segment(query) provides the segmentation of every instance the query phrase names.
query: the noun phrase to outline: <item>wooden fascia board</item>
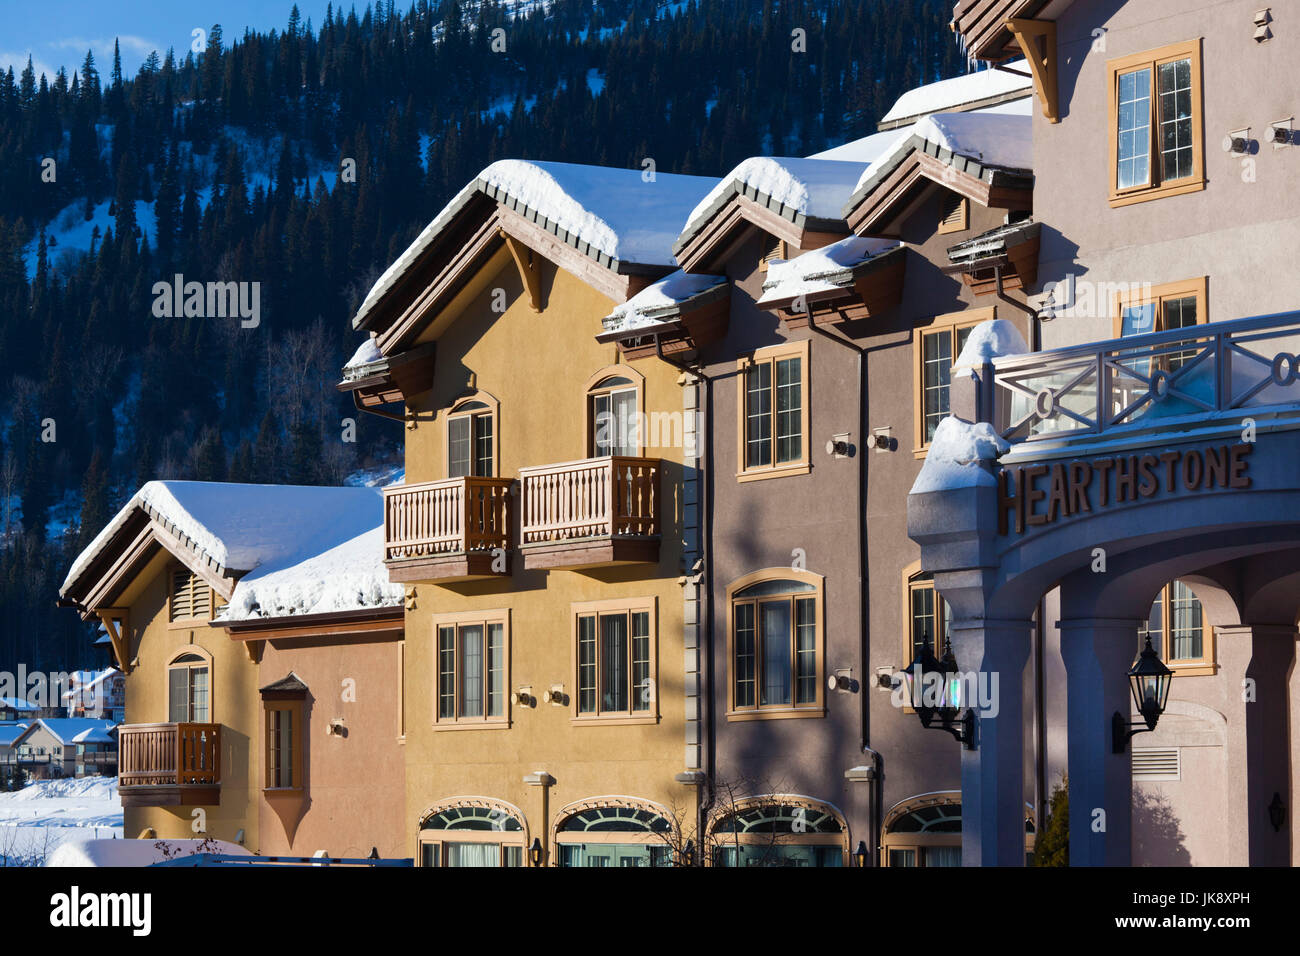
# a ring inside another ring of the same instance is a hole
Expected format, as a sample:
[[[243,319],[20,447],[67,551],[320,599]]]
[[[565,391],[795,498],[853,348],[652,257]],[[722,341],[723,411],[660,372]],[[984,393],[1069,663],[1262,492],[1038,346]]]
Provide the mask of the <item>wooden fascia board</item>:
[[[230,622],[212,621],[210,626],[224,628],[232,640],[239,642],[247,642],[299,638],[337,638],[353,636],[369,636],[390,633],[401,633],[404,628],[404,612],[401,606],[390,609],[392,614],[368,619],[355,618],[330,621],[295,621],[290,618],[261,619],[255,622]]]
[[[1014,17],[1007,20],[1007,26],[1025,56],[1031,72],[1035,89],[1045,118],[1051,123],[1059,123],[1059,112],[1057,66],[1057,27],[1054,21]]]
[[[720,262],[725,260],[741,237],[735,233],[739,227],[753,226],[798,248],[802,248],[807,238],[805,224],[793,221],[741,193],[736,193],[714,217],[682,246],[677,256],[678,264],[687,272],[711,271]]]
[[[86,609],[81,616],[88,621],[97,613],[99,607],[110,604],[129,583],[130,579],[139,569],[156,542],[151,522],[146,524],[128,541],[116,550],[116,555],[103,573],[91,583],[81,604]]]
[[[171,529],[166,526],[154,515],[150,526],[160,545],[167,550],[186,567],[203,580],[228,602],[232,596],[238,575],[223,568],[214,562],[201,560],[198,554]]]

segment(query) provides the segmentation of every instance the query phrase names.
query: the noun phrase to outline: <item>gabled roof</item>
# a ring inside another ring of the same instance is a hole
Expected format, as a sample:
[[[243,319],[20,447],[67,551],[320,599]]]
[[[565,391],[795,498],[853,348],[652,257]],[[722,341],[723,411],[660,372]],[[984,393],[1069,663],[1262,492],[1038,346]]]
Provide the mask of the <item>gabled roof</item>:
[[[0,746],[11,746],[20,740],[27,732],[32,724],[25,722],[12,723],[7,722],[0,725]]]
[[[42,718],[36,721],[36,725],[42,726],[63,745],[78,743],[112,743],[115,739],[111,732],[116,726],[112,721],[95,718]]]
[[[1000,62],[1021,54],[1007,26],[1007,21],[1014,18],[1056,19],[1070,4],[1071,0],[956,0],[951,27],[968,59]]]
[[[759,156],[746,159],[724,176],[694,209],[673,246],[678,262],[687,270],[708,269],[726,250],[739,229],[754,225],[799,247],[808,233],[846,234],[840,210],[868,163],[824,159]]]
[[[233,602],[237,580],[257,568],[261,579],[272,569],[290,567],[382,526],[382,494],[374,489],[242,484],[187,481],[154,481],[142,487],[75,560],[59,593],[90,618],[96,607],[109,606],[162,547]],[[313,593],[308,586],[300,594]]]
[[[380,348],[391,353],[382,336],[393,317],[383,315],[386,300],[398,293],[412,273],[431,281],[443,275],[450,264],[474,265],[481,253],[500,243],[503,230],[528,245],[542,235],[615,275],[662,275],[674,267],[670,249],[683,221],[712,185],[710,178],[660,173],[647,177],[642,170],[503,159],[487,167],[446,205],[402,254],[386,270],[363,301],[353,321],[353,327],[381,332]],[[496,216],[503,220],[492,228],[475,228],[474,224]]]
[[[960,76],[917,87],[902,94],[880,121],[880,130],[889,130],[907,126],[925,116],[935,113],[995,109],[1004,104],[1028,99],[1032,95],[1033,87],[1026,62],[1022,60],[1007,65],[1009,69],[982,69]],[[1032,108],[1027,102],[1024,108]]]
[[[936,113],[917,122],[864,173],[842,213],[856,233],[870,235],[897,235],[894,226],[898,218],[929,186],[936,183],[985,205],[1016,209],[1029,208],[1032,201],[1033,172],[1032,119],[1029,115],[986,113]]]
[[[287,675],[260,688],[259,693],[264,696],[285,695],[302,695],[307,693],[310,688],[291,670]]]

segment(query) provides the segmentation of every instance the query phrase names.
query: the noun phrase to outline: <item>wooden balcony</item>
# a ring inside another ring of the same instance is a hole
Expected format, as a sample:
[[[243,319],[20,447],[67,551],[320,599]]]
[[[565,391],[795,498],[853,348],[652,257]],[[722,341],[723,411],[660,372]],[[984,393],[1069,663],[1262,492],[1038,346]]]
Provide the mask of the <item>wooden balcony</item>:
[[[152,723],[121,725],[118,734],[119,792],[123,806],[182,806],[219,805],[221,785],[220,759],[221,747],[221,725],[213,723]]]
[[[657,563],[659,555],[661,459],[608,456],[572,462],[521,469],[521,552],[526,569],[601,567],[632,563]]]
[[[385,558],[392,582],[425,581],[453,582],[503,576],[509,574],[510,524],[510,479],[475,477],[457,478],[385,488]]]

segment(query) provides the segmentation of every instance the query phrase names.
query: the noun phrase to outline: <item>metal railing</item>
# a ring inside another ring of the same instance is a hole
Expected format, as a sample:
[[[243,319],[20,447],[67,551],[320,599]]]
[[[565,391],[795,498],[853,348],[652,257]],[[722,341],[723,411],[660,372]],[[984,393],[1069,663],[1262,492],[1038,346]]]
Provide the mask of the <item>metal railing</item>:
[[[994,359],[994,425],[1006,440],[1018,441],[1088,435],[1238,410],[1246,413],[1300,404],[1300,389],[1293,388],[1300,376],[1300,312],[1290,312],[1145,334],[1038,353],[1001,357]]]

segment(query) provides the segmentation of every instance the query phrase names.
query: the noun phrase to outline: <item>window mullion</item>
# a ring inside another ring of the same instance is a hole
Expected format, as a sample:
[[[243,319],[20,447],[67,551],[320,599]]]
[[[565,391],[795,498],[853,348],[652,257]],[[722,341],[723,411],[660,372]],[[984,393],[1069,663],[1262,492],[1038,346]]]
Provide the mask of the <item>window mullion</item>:
[[[777,363],[776,359],[770,359],[765,362],[769,369],[769,375],[768,398],[770,419],[769,436],[769,460],[771,468],[777,467],[778,402]]]
[[[1153,61],[1149,66],[1149,92],[1151,133],[1149,139],[1150,186],[1155,189],[1163,183],[1163,170],[1160,164],[1161,105],[1158,80],[1159,64]]]

